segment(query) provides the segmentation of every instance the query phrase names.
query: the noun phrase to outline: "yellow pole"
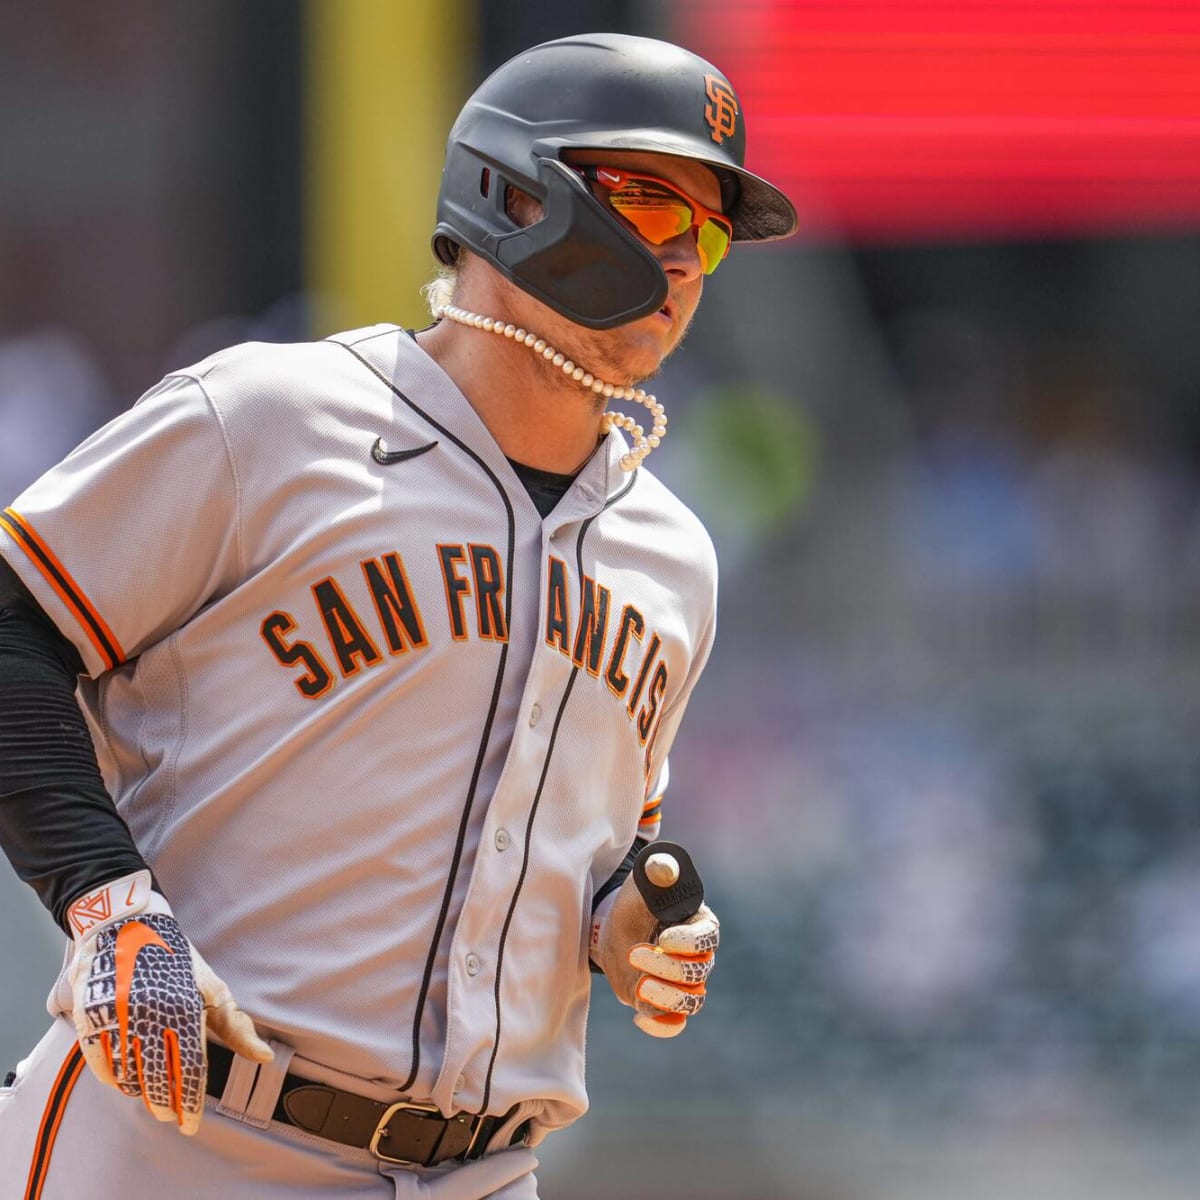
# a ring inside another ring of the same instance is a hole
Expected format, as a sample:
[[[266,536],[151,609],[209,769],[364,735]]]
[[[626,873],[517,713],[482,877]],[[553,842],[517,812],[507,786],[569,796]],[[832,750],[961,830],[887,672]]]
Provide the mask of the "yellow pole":
[[[305,0],[305,274],[307,287],[317,301],[314,336],[385,320],[416,328],[426,323],[428,314],[418,288],[432,276],[436,264],[429,247],[446,136],[472,82],[475,47],[470,0]]]

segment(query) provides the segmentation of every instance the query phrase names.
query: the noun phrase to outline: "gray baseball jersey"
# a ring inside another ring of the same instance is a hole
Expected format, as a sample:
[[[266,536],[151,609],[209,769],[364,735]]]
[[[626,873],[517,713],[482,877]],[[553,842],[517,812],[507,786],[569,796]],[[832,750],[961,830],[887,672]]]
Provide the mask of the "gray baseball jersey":
[[[544,521],[498,446],[456,386],[402,329],[379,325],[308,345],[242,345],[170,376],[31,487],[0,518],[0,550],[83,657],[90,677],[80,687],[109,788],[186,931],[266,1036],[295,1048],[296,1057],[454,1111],[503,1112],[524,1101],[538,1137],[584,1111],[584,1029],[590,989],[586,939],[593,891],[613,873],[637,835],[656,836],[669,749],[714,635],[716,565],[701,523],[648,471],[622,472],[623,437],[613,432]]]

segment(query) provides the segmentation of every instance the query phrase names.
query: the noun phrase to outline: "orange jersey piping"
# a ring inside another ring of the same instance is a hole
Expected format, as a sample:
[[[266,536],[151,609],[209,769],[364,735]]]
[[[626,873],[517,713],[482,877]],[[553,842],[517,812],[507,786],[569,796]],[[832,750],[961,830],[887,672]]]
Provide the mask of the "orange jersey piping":
[[[76,1044],[68,1054],[51,1090],[35,1144],[24,1200],[39,1200],[42,1195],[55,1142],[67,1103],[83,1068],[85,1062],[81,1051]]]
[[[12,508],[6,508],[0,516],[0,525],[8,531],[73,615],[104,662],[107,669],[112,670],[124,662],[126,657],[119,641],[88,599],[85,593],[29,523]]]

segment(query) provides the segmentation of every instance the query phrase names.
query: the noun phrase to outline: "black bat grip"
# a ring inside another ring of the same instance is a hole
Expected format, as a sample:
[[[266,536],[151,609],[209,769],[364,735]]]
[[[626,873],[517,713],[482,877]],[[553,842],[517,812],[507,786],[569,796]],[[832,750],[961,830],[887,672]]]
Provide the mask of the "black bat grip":
[[[636,886],[650,911],[664,927],[685,922],[697,913],[704,900],[704,885],[688,852],[674,842],[656,841],[648,844],[635,860],[632,872]],[[676,883],[665,887],[658,886],[649,879],[646,873],[646,860],[656,854],[669,854],[678,864],[680,873]]]

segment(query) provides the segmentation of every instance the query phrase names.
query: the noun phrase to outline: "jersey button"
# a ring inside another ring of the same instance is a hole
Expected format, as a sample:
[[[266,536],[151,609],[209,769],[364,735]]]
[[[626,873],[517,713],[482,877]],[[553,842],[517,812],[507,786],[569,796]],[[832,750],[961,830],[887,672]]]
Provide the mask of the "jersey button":
[[[509,833],[504,829],[500,829],[495,832],[494,841],[496,849],[501,852],[505,851],[509,846],[511,841]]]
[[[481,961],[475,954],[471,953],[466,956],[465,963],[467,974],[472,977],[478,975],[481,968]]]
[[[530,728],[536,726],[540,719],[542,712],[540,705],[536,702],[530,710],[529,721]]]
[[[465,1086],[465,1081],[464,1076],[460,1074],[455,1081],[453,1090],[455,1094],[462,1092]]]

